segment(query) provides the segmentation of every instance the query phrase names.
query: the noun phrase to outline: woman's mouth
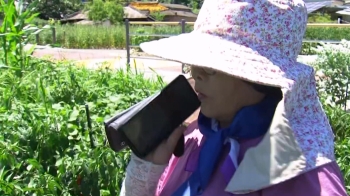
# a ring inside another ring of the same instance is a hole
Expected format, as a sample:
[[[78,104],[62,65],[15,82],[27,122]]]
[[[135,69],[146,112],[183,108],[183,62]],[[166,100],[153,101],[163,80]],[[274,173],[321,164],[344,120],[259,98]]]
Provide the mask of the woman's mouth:
[[[206,97],[207,96],[202,93],[197,93],[199,101],[200,100],[202,100],[206,98]]]

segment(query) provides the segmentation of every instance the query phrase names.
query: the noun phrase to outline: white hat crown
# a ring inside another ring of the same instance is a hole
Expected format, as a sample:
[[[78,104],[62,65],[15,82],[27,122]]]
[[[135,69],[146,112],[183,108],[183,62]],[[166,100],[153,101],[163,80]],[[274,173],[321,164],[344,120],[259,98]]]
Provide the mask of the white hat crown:
[[[276,53],[277,47],[283,57],[295,60],[301,49],[302,41],[306,29],[307,21],[307,11],[303,0],[243,0],[239,1],[235,0],[205,0],[195,24],[194,32],[207,33],[207,34],[216,35],[241,45],[246,46],[255,50],[264,56],[270,56],[270,53]]]

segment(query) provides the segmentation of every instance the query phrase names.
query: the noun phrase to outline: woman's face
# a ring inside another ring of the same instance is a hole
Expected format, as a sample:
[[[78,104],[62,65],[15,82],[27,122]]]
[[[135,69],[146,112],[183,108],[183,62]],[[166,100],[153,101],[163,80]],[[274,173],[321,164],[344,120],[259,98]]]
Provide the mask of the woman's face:
[[[201,112],[206,116],[210,118],[214,118],[223,123],[230,123],[238,110],[245,106],[251,105],[257,103],[263,99],[264,95],[254,90],[252,86],[242,80],[223,73],[212,70],[207,68],[203,68],[192,66],[191,71],[192,76],[195,82],[195,89],[198,94],[199,98],[201,102]]]

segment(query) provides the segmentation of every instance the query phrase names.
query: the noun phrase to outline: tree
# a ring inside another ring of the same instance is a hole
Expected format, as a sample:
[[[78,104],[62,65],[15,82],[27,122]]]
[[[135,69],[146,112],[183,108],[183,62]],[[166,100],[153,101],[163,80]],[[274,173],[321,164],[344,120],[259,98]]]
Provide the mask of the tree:
[[[39,16],[42,19],[48,20],[49,19],[61,19],[68,14],[70,14],[80,10],[83,6],[81,0],[43,0],[39,1],[38,6],[36,7],[38,12],[40,13]],[[25,0],[25,2],[29,3],[29,4],[36,0]]]
[[[199,13],[199,8],[198,1],[192,0],[191,5],[192,11],[197,14]]]
[[[110,1],[105,3],[105,9],[107,13],[107,18],[110,20],[111,24],[116,24],[122,22],[124,17],[124,8],[121,4],[114,2]]]
[[[88,18],[96,22],[101,21],[108,19],[111,23],[112,24],[116,24],[123,21],[124,15],[124,10],[123,6],[116,1],[109,1],[105,2],[101,0],[94,0],[88,8],[89,12],[88,13]]]
[[[101,0],[94,0],[91,5],[88,9],[89,9],[88,16],[89,20],[96,21],[102,21],[106,19],[107,19],[108,15],[106,10],[105,7],[105,3]]]
[[[156,21],[163,21],[163,20],[165,16],[165,15],[158,11],[154,12],[150,14]]]

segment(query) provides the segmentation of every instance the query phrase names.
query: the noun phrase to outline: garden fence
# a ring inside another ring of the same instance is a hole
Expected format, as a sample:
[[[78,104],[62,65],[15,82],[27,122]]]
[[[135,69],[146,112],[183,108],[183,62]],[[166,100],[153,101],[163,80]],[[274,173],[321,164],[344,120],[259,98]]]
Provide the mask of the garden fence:
[[[186,24],[192,24],[193,26],[193,23],[187,22],[183,19],[179,22],[150,22],[129,22],[129,21],[127,18],[125,21],[126,38],[126,42],[127,62],[128,66],[130,63],[130,49],[132,48],[139,47],[139,45],[131,45],[130,42],[130,37],[133,36],[143,36],[160,37],[164,37],[162,38],[174,36],[177,34],[167,34],[169,35],[163,34],[146,34],[134,33],[130,33],[130,24],[145,25],[155,25],[159,24],[168,25],[181,25],[181,33],[185,33],[185,30]],[[184,64],[182,64],[182,73],[184,73]]]
[[[56,44],[57,39],[56,36],[56,29],[53,25],[51,28],[52,34],[52,44]],[[35,33],[35,40],[38,45],[40,42],[40,37],[38,32],[36,35]],[[37,23],[34,25],[39,26],[39,24]]]

